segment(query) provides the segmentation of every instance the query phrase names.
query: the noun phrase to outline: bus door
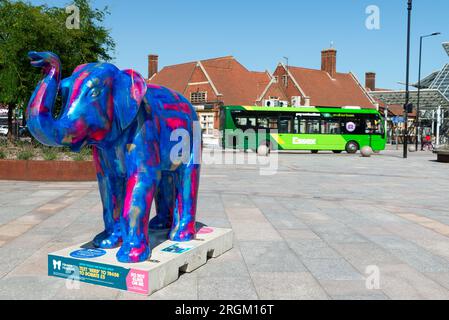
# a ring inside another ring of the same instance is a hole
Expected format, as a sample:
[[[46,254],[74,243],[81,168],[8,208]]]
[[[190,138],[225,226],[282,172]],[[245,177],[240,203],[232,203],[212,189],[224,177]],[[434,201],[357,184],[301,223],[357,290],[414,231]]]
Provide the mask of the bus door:
[[[365,133],[369,134],[369,143],[370,147],[374,150],[380,150],[384,149],[385,141],[385,134],[384,125],[381,118],[377,116],[374,117],[366,118],[366,122]]]

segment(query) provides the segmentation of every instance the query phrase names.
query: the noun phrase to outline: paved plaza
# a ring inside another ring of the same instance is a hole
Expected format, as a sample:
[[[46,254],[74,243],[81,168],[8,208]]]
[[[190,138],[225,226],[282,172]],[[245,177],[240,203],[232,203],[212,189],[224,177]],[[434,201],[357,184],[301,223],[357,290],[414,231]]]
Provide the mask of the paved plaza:
[[[232,228],[234,232],[234,248],[191,273],[183,274],[176,282],[148,297],[82,283],[79,289],[68,290],[64,279],[47,277],[47,253],[89,240],[102,229],[101,206],[96,182],[56,183],[0,181],[0,299],[449,299],[449,164],[435,162],[436,156],[429,152],[411,153],[408,160],[402,159],[399,151],[392,150],[367,158],[357,155],[324,153],[279,154],[276,175],[261,175],[258,166],[249,164],[203,165],[197,221],[207,225]]]

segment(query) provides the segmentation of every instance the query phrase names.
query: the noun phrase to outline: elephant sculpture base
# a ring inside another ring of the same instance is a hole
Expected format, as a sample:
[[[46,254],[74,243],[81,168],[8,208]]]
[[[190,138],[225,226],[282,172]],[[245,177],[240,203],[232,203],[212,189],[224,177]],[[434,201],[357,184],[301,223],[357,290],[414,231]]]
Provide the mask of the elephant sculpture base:
[[[118,248],[105,250],[96,248],[90,243],[74,246],[48,254],[48,275],[63,278],[104,286],[115,288],[145,295],[149,295],[177,280],[180,272],[190,272],[205,264],[209,258],[215,258],[232,248],[233,234],[231,229],[227,229],[208,227],[203,227],[197,231],[197,238],[189,242],[178,242],[167,240],[164,232],[153,232],[151,242],[158,245],[152,249],[152,256],[150,260],[134,264],[120,263],[115,258]],[[67,285],[76,286],[78,282],[68,282]]]

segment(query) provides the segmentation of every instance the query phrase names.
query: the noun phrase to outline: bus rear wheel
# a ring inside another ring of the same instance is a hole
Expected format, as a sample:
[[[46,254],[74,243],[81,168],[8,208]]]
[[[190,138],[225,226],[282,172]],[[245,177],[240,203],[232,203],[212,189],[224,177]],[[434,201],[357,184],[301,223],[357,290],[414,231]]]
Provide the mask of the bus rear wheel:
[[[346,145],[345,149],[347,153],[353,154],[357,152],[359,148],[359,144],[357,142],[353,141],[349,141]]]
[[[334,153],[338,154],[342,152],[342,150],[333,150],[333,154]]]
[[[311,150],[311,153],[316,154],[318,153],[318,150]]]

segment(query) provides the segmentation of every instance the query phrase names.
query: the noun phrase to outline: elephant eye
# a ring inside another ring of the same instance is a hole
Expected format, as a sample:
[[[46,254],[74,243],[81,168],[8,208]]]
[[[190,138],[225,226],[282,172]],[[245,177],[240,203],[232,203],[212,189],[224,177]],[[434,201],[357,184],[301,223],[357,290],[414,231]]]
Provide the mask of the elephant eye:
[[[90,91],[91,98],[92,97],[96,97],[100,95],[101,91],[99,88],[95,87],[93,87]]]

